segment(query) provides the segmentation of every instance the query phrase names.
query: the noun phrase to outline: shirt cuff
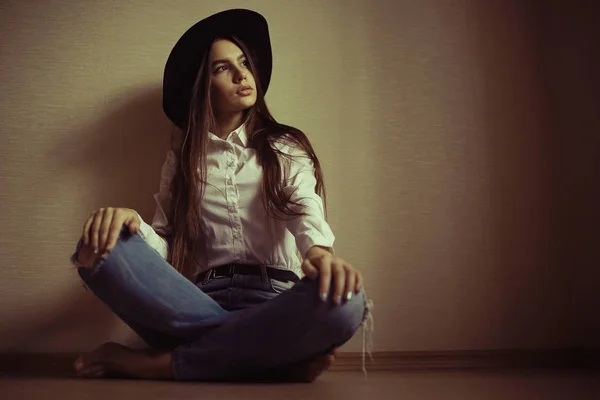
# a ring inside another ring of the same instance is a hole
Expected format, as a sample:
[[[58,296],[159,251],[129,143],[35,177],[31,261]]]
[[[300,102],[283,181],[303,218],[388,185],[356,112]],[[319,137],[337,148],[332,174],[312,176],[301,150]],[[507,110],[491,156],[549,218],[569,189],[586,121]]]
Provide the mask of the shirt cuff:
[[[138,217],[140,220],[140,227],[138,232],[143,239],[147,239],[150,235],[151,231],[153,231],[153,228],[143,220],[143,218],[137,212]]]
[[[305,228],[307,230],[302,229],[296,233],[296,244],[303,258],[305,257],[308,250],[314,246],[320,246],[328,248],[333,248],[335,237],[329,226],[323,219],[317,228],[313,225]]]
[[[153,227],[144,221],[138,213],[138,217],[140,218],[140,227],[138,232],[141,237],[145,240],[148,245],[159,253],[162,258],[166,260],[168,255],[168,243],[164,238],[157,234]]]

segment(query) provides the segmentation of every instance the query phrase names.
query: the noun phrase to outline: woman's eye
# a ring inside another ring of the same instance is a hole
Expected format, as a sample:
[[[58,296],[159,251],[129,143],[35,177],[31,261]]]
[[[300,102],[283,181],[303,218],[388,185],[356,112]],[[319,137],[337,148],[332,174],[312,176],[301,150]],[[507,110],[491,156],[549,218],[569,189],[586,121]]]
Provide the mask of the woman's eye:
[[[221,70],[221,68],[226,68],[226,66],[224,65],[219,67],[214,71],[216,72],[220,72]]]
[[[246,60],[245,60],[241,63],[244,64],[245,66],[249,66],[249,62]]]

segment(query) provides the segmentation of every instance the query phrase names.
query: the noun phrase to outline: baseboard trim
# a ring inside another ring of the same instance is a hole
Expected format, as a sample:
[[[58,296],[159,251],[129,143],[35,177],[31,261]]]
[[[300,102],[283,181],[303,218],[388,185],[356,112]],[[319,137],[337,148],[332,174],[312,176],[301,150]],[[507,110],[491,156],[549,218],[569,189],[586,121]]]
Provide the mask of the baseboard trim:
[[[476,369],[527,369],[531,368],[540,369],[566,369],[577,368],[596,369],[600,367],[600,349],[578,348],[567,348],[565,349],[550,349],[528,350],[519,349],[511,350],[473,350],[451,351],[421,351],[399,352],[379,352],[373,353],[373,360],[365,353],[365,367],[367,371],[414,370],[453,370]],[[333,371],[351,371],[362,370],[363,356],[361,352],[340,353],[331,369]]]
[[[383,352],[373,352],[373,361],[366,353],[365,364],[367,371],[415,371],[424,370],[505,369],[600,369],[600,349],[580,348],[569,348],[565,349],[517,350],[487,350],[441,351]],[[55,376],[73,376],[72,362],[78,357],[78,353],[0,353],[0,375]],[[361,352],[342,352],[338,356],[330,371],[361,371],[363,358]]]

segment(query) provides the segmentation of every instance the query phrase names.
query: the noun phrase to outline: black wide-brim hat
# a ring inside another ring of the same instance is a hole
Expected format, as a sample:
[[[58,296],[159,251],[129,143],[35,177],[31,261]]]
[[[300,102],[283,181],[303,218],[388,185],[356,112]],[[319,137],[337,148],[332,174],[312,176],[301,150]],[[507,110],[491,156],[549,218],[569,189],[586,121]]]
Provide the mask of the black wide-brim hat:
[[[163,87],[163,109],[168,118],[178,127],[183,128],[187,123],[190,101],[195,80],[201,65],[203,56],[210,48],[211,44],[215,38],[225,36],[235,36],[243,41],[249,49],[252,58],[258,70],[258,77],[263,93],[266,93],[270,81],[272,69],[272,54],[267,22],[263,16],[255,11],[244,9],[230,9],[210,16],[198,22],[186,31],[173,48],[169,56],[164,70]]]

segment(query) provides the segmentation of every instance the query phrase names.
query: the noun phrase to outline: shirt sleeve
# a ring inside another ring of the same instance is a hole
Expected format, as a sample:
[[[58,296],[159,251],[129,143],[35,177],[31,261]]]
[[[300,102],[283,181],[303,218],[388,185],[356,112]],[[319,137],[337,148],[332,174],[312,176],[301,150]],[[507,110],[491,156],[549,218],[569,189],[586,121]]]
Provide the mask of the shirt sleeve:
[[[315,191],[316,183],[314,164],[306,152],[295,145],[288,146],[281,150],[292,157],[283,156],[283,173],[285,181],[284,193],[290,196],[290,200],[299,204],[291,207],[295,211],[303,212],[307,215],[295,217],[286,221],[286,227],[295,236],[296,244],[303,258],[310,248],[316,245],[333,248],[335,237],[325,218],[325,212],[322,198]]]
[[[141,237],[165,259],[167,259],[169,250],[168,243],[164,237],[172,234],[172,227],[168,221],[167,214],[170,208],[172,196],[171,197],[170,185],[176,170],[176,157],[173,150],[169,150],[167,154],[166,159],[162,166],[159,192],[153,195],[156,203],[156,210],[151,225],[147,223],[140,217],[141,222],[139,232]]]

